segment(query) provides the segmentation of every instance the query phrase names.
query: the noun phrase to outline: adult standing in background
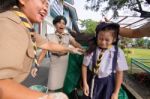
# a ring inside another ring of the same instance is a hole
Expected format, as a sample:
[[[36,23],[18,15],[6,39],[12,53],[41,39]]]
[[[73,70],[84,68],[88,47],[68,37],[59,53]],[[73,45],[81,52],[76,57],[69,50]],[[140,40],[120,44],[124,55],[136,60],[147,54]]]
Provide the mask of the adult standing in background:
[[[49,90],[53,91],[63,88],[64,80],[66,75],[68,64],[68,52],[53,52],[51,53],[50,62],[49,72],[48,81],[48,86]],[[71,33],[67,33],[64,31],[66,27],[67,21],[65,17],[63,16],[56,16],[53,21],[53,25],[54,25],[56,30],[55,33],[51,34],[48,35],[49,41],[51,41],[64,46],[67,47],[69,47],[69,45],[72,45],[73,47],[82,49],[81,45],[77,42],[75,40],[70,34]],[[43,59],[44,58],[47,51],[48,50],[43,50],[40,55],[39,58],[38,63],[40,64]]]

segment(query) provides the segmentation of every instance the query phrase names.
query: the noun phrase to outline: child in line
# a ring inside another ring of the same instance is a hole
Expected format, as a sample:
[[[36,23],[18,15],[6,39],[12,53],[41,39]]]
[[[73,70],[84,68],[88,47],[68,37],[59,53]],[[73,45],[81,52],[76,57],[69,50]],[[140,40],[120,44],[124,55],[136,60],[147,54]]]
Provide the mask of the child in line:
[[[117,43],[118,43],[119,25],[115,23],[107,23],[103,22],[96,26],[96,37],[93,39],[94,43],[89,46],[89,50],[88,48],[86,55],[84,57],[82,68],[83,88],[84,94],[82,99],[118,99],[118,96],[119,92],[123,79],[123,71],[128,70],[128,68],[126,60],[124,54],[122,50],[118,48]]]

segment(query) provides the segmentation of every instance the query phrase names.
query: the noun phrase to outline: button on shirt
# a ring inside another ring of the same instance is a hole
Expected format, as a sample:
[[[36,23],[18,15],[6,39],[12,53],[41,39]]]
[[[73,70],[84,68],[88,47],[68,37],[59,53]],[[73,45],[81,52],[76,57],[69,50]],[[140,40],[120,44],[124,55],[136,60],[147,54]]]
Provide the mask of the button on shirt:
[[[112,63],[114,55],[115,50],[114,46],[111,48],[106,50],[103,55],[102,58],[102,60],[100,64],[98,65],[100,65],[99,70],[98,77],[101,78],[109,76],[112,72]],[[128,66],[125,58],[124,53],[120,48],[118,48],[117,63],[116,70],[113,72],[119,71],[123,71],[128,70]],[[93,51],[91,54],[85,55],[83,60],[83,64],[89,68],[91,71],[92,69],[92,61]],[[101,49],[97,48],[96,50],[97,56],[96,54],[97,58],[97,60],[100,53],[101,53]]]

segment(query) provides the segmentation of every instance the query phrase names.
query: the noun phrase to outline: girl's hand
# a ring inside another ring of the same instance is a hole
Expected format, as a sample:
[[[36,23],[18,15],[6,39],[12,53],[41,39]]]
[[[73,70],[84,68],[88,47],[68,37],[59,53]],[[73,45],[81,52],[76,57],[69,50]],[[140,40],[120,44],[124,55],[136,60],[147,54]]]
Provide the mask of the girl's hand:
[[[31,74],[34,79],[37,75],[38,69],[34,67],[31,71]]]
[[[83,90],[85,95],[88,96],[89,96],[89,87],[87,83],[85,85],[84,83]]]
[[[111,99],[118,99],[118,93],[113,93],[111,97]]]

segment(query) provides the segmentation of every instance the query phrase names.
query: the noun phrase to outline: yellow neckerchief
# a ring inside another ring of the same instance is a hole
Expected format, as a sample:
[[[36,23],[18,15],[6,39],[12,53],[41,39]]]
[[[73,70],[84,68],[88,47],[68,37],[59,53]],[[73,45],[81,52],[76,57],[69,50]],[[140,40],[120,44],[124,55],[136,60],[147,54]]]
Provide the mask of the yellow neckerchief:
[[[37,61],[36,50],[37,50],[36,41],[34,35],[34,29],[32,25],[30,24],[28,19],[25,14],[19,11],[15,11],[15,14],[20,18],[22,22],[21,22],[23,25],[24,26],[30,31],[30,35],[32,40],[32,43],[34,51],[34,56],[35,68],[36,66],[37,70],[39,65]]]
[[[108,49],[112,48],[112,45],[111,45],[106,49],[101,49],[101,51],[97,60],[96,59],[96,64],[93,68],[93,73],[97,75],[98,75],[100,64],[105,51]]]
[[[55,33],[59,39],[58,40],[59,44],[63,43],[62,42],[62,39],[64,35],[67,35],[67,33],[61,33],[55,32]]]

